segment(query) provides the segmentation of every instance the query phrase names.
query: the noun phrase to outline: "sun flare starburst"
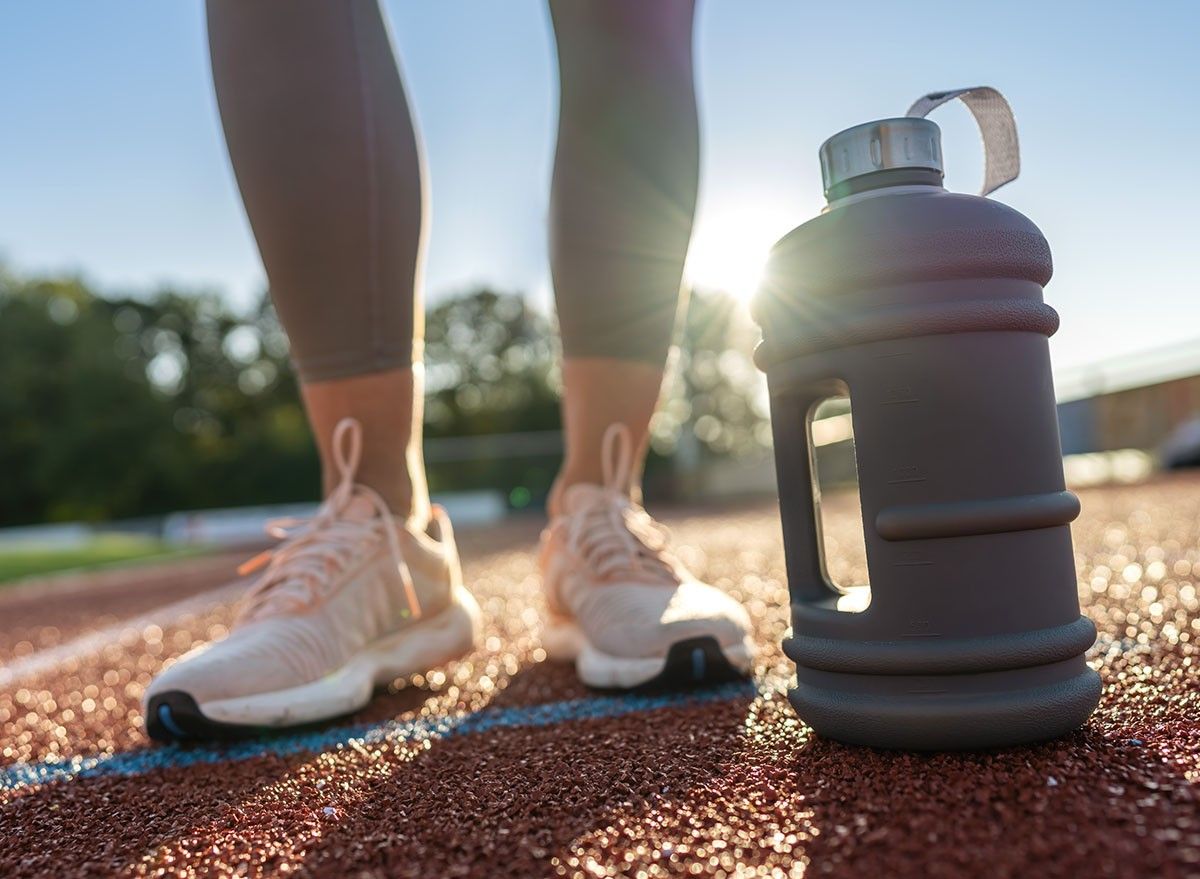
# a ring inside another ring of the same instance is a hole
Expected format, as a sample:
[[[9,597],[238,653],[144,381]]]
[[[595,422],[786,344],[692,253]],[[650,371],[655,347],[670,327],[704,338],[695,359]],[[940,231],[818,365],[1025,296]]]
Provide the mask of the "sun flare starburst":
[[[757,292],[771,247],[790,227],[789,221],[777,211],[747,210],[723,212],[700,221],[694,233],[685,268],[685,280],[694,287],[723,292],[747,304]]]

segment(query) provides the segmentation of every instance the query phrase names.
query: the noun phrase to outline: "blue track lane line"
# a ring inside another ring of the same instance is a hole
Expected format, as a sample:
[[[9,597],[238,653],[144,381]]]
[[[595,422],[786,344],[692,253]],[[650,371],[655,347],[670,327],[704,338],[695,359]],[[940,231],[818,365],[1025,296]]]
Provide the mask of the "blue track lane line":
[[[154,770],[245,760],[263,756],[283,756],[300,753],[318,753],[342,747],[386,742],[403,743],[442,739],[513,727],[544,727],[566,722],[610,718],[667,708],[753,698],[759,690],[748,681],[698,691],[645,695],[629,694],[560,701],[531,706],[508,708],[488,708],[469,714],[336,727],[291,734],[270,735],[220,746],[170,746],[62,760],[12,764],[0,769],[0,790],[16,790],[36,785],[91,777],[134,776]]]

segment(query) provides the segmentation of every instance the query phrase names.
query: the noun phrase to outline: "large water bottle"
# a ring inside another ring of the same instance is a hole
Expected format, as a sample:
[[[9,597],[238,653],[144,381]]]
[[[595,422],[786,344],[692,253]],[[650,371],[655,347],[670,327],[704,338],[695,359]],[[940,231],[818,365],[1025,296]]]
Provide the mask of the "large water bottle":
[[[1039,229],[1021,213],[982,196],[1017,176],[1017,132],[1007,102],[992,88],[930,94],[903,117],[870,122],[836,134],[819,149],[828,207],[775,245],[754,311],[764,334],[756,358],[768,377],[793,626],[785,651],[797,665],[797,682],[789,697],[801,718],[822,735],[852,743],[916,749],[978,748],[1026,742],[1063,734],[1084,722],[1097,703],[1102,686],[1083,656],[1096,637],[1093,624],[1080,615],[1069,524],[1080,512],[1077,498],[1065,489],[1048,348],[1059,318],[1042,297],[1052,271],[1050,248]],[[814,478],[813,411],[823,400],[849,394],[869,575],[869,598],[834,588],[823,563],[819,490]],[[954,96],[968,103],[984,135],[988,171],[981,196],[945,191],[939,127],[923,115]]]

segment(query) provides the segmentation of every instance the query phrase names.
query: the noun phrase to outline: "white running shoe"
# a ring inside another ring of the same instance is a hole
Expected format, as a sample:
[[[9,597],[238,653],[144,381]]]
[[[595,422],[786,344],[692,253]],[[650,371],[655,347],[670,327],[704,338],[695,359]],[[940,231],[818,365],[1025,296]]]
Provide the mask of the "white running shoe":
[[[542,535],[540,566],[551,613],[542,638],[544,647],[551,658],[574,659],[582,682],[597,688],[629,688],[647,684],[672,686],[732,679],[750,673],[754,654],[748,614],[737,601],[713,586],[698,581],[667,549],[668,532],[625,495],[635,456],[631,436],[625,425],[615,424],[607,429],[603,442],[604,485],[574,484],[562,494],[562,514],[555,517]]]
[[[463,656],[475,646],[480,630],[480,609],[462,582],[459,560],[449,522],[443,510],[435,508],[427,532],[415,532],[396,522],[380,495],[354,481],[361,452],[361,425],[347,417],[334,430],[334,450],[341,481],[310,520],[276,520],[267,530],[284,542],[243,566],[242,574],[266,564],[265,570],[246,596],[239,618],[228,637],[192,651],[164,670],[151,684],[145,696],[146,723],[152,738],[165,741],[239,734],[318,721],[350,713],[367,704],[376,686],[432,669]]]

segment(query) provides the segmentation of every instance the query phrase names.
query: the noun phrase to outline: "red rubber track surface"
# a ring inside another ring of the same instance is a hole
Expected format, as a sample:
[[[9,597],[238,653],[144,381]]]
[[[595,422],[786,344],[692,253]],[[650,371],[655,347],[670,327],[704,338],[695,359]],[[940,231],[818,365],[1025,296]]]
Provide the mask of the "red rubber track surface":
[[[662,876],[1200,876],[1200,687],[1195,670],[1200,624],[1200,480],[1176,476],[1140,486],[1090,490],[1074,530],[1081,602],[1102,633],[1091,658],[1106,682],[1102,705],[1084,730],[1053,743],[981,754],[917,755],[847,747],[818,738],[796,719],[783,696],[789,670],[778,646],[788,621],[778,518],[766,505],[664,515],[692,569],[746,602],[757,622],[759,694],[542,726],[509,726],[432,741],[356,744],[326,751],[163,768],[131,776],[84,777],[0,791],[0,876]],[[36,585],[0,589],[0,655],[12,672],[56,647],[58,659],[0,689],[0,766],[149,748],[139,715],[142,690],[162,664],[227,627],[231,609],[202,601],[156,620],[152,610],[229,582],[226,561],[194,560],[121,577],[59,582],[38,602]],[[546,662],[536,639],[542,607],[532,555],[538,524],[531,520],[459,536],[468,578],[488,617],[486,643],[460,665],[388,691],[347,724],[544,704],[589,697],[569,668]],[[862,562],[846,549],[857,523],[843,514],[832,526],[834,577],[863,578]],[[131,616],[142,620],[91,644],[72,639]]]

